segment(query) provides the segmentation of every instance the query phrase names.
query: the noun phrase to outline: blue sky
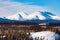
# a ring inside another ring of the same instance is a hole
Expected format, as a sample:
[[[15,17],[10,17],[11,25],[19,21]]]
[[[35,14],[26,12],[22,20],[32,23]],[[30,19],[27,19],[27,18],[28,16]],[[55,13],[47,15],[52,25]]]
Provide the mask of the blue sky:
[[[26,3],[30,3],[30,5],[35,5],[40,6],[45,6],[52,11],[55,11],[57,16],[58,14],[60,17],[60,0],[14,0],[12,1],[19,2]],[[33,4],[31,4],[31,3],[32,3]]]
[[[33,13],[34,11],[39,11],[39,10],[46,10],[48,11],[51,12],[59,16],[60,16],[60,0],[0,0],[0,9],[1,11],[0,11],[0,14],[1,16],[7,16],[7,15],[11,15],[18,12],[19,10],[22,10],[26,12],[28,11],[28,13],[31,12],[31,9]],[[3,15],[3,13],[6,13]],[[15,5],[15,4],[17,4]],[[26,8],[26,7],[28,7]],[[27,8],[29,8],[27,9]],[[8,13],[10,13],[8,14]],[[29,9],[29,10],[28,10]]]
[[[25,3],[34,3],[30,5],[34,5],[43,6],[47,6],[56,7],[60,7],[59,3],[60,5],[60,0],[12,0],[12,1]]]

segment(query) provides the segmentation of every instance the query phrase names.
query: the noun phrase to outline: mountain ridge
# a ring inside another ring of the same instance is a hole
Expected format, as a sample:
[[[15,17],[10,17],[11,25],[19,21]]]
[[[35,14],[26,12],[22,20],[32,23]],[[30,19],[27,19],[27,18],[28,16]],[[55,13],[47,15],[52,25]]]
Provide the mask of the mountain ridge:
[[[26,13],[21,11],[21,12],[18,13],[10,16],[8,16],[4,18],[2,18],[2,19],[7,20],[12,20],[9,22],[13,21],[12,22],[14,21],[25,22],[60,22],[60,17],[53,14],[49,12],[35,12],[27,15]],[[0,20],[1,22],[1,19]]]
[[[23,12],[19,12],[19,13],[6,17],[7,19],[16,20],[20,20],[18,19],[22,20],[20,19],[29,20],[35,19],[44,20],[48,20],[52,19],[56,20],[59,19],[60,21],[60,17],[57,16],[49,12],[36,12],[26,15],[27,14]]]

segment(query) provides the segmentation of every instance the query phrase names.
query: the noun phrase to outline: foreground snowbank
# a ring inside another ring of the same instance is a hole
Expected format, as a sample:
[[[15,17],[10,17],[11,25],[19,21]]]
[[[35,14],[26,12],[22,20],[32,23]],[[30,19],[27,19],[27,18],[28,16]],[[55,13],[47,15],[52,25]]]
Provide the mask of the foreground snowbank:
[[[55,40],[56,36],[55,32],[47,31],[41,31],[43,32],[39,32],[31,33],[30,37],[34,38],[32,39],[34,40],[38,39],[36,40],[42,40],[40,39],[45,40]]]

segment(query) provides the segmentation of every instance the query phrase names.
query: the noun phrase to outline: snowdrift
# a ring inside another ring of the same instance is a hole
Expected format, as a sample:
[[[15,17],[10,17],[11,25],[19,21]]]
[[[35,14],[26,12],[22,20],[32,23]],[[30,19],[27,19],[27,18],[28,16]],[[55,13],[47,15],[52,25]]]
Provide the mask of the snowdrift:
[[[37,39],[38,40],[42,40],[40,39],[45,40],[54,40],[59,36],[57,35],[53,32],[49,31],[43,31],[41,32],[31,33],[30,38],[34,39],[33,40]]]

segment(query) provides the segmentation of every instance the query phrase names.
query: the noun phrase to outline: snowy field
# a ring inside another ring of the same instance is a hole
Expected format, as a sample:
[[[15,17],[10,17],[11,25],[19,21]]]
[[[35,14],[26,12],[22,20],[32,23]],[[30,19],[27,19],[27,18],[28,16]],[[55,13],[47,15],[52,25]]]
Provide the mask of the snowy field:
[[[34,40],[58,40],[58,39],[60,36],[54,32],[48,31],[41,31],[43,32],[39,32],[31,33],[30,38],[32,38]]]

